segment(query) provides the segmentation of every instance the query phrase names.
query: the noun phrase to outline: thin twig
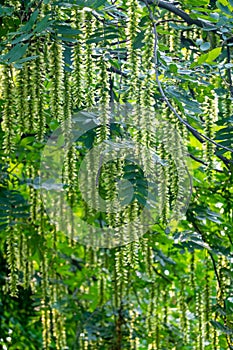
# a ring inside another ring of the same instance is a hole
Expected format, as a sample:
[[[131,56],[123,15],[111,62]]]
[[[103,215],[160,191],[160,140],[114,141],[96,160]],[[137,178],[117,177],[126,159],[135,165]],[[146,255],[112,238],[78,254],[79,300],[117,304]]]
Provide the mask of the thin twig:
[[[202,159],[198,158],[192,154],[190,153],[189,152],[189,157],[197,162],[206,166],[208,166],[208,164],[204,161]],[[215,169],[217,168],[213,169],[215,171],[220,173],[224,173],[224,171],[219,169]]]

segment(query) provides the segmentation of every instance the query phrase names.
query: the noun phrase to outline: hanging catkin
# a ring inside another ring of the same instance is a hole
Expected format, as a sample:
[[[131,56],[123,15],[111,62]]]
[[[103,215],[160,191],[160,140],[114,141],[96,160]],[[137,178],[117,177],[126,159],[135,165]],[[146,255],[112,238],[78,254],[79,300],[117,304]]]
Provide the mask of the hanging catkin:
[[[18,250],[17,243],[16,234],[18,234],[17,229],[15,233],[15,227],[9,227],[7,230],[7,236],[6,245],[7,243],[6,250],[7,253],[6,258],[7,264],[9,269],[8,282],[9,287],[11,296],[17,297],[18,293],[18,277],[17,264]]]
[[[46,67],[44,52],[44,48],[47,43],[44,43],[39,41],[36,44],[36,51],[37,57],[35,61],[36,79],[36,98],[37,102],[36,107],[36,116],[35,127],[37,135],[38,141],[42,141],[46,132],[46,111],[45,113],[46,108],[45,89]]]
[[[129,89],[128,96],[130,100],[135,100],[137,95],[138,87],[139,62],[139,54],[138,49],[134,49],[134,43],[138,30],[138,25],[139,21],[138,14],[139,5],[137,0],[128,0],[127,2],[128,14],[128,18],[126,30],[127,40],[127,63],[129,70]]]
[[[11,66],[5,65],[2,69],[1,76],[2,74],[2,87],[3,91],[2,93],[4,101],[2,115],[2,129],[4,132],[3,148],[6,153],[11,153],[15,146],[15,127],[16,113],[14,108],[15,100],[15,90],[14,83],[13,70]]]
[[[43,349],[48,350],[50,346],[51,340],[51,321],[50,317],[49,298],[49,293],[50,289],[48,271],[48,255],[47,251],[46,242],[44,222],[44,209],[42,203],[38,202],[38,206],[40,215],[39,218],[39,222],[38,233],[41,237],[42,241],[41,250],[41,254],[40,271],[42,279],[41,280],[42,297],[41,302],[41,318],[43,330],[42,332],[43,340]]]
[[[28,64],[27,65],[27,90],[28,94],[27,115],[27,119],[28,129],[29,133],[33,133],[36,129],[37,122],[38,118],[38,101],[37,96],[38,98],[40,88],[39,84],[38,77],[40,71],[40,67],[38,70],[39,64],[34,60]],[[35,55],[37,54],[36,49],[36,44],[34,41],[29,50],[30,55]]]
[[[94,70],[93,49],[93,44],[88,42],[89,39],[90,41],[90,36],[93,34],[95,21],[94,17],[90,11],[85,11],[84,14],[85,25],[84,29],[85,35],[85,47],[84,51],[85,57],[85,69],[86,67],[85,76],[85,103],[86,107],[88,107],[93,106],[95,102],[94,87]]]
[[[204,114],[205,128],[205,134],[211,139],[213,139],[214,135],[214,122],[216,118],[216,100],[207,96],[205,98]],[[207,179],[210,181],[212,177],[213,165],[214,151],[214,147],[212,143],[210,142],[206,142],[204,151],[206,162],[207,160],[207,167],[206,171],[207,175]]]
[[[16,79],[17,89],[17,96],[16,100],[17,108],[17,120],[19,125],[19,129],[20,133],[24,133],[27,128],[27,115],[26,111],[25,104],[27,105],[28,104],[27,99],[28,101],[28,90],[27,92],[28,83],[25,79],[27,71],[27,68],[25,63],[22,68],[19,71],[17,75],[17,81]]]
[[[84,57],[83,42],[84,42],[83,38],[83,34],[79,34],[77,40],[78,40],[74,47],[73,52],[73,63],[74,67],[73,74],[73,95],[74,107],[78,109],[81,109],[84,105],[85,100],[84,87],[84,71],[85,73],[84,66]],[[84,13],[83,11],[75,10],[75,16],[74,20],[76,29],[82,31],[84,28]]]
[[[210,340],[210,322],[211,308],[210,299],[212,290],[211,289],[211,282],[209,270],[210,270],[210,263],[208,259],[206,259],[206,267],[205,290],[204,306],[205,318],[205,335],[207,340]]]
[[[154,64],[153,60],[154,56],[154,41],[153,30],[151,26],[150,25],[147,29],[145,37],[145,47],[142,56],[142,60],[143,70],[145,70],[145,77],[143,80],[142,86],[143,104],[145,108],[149,108],[154,105],[153,90],[153,85],[154,83],[151,78],[151,75],[153,71]]]
[[[181,280],[181,287],[179,295],[180,316],[180,319],[181,331],[183,335],[183,340],[184,344],[187,344],[188,340],[188,322],[186,313],[187,309],[187,306],[185,300],[185,279]]]
[[[50,48],[50,56],[49,54],[50,62],[50,72],[51,86],[50,103],[51,113],[51,117],[59,121],[63,121],[63,101],[64,91],[63,78],[64,74],[63,67],[64,63],[63,62],[63,52],[62,45],[58,42],[54,41]]]

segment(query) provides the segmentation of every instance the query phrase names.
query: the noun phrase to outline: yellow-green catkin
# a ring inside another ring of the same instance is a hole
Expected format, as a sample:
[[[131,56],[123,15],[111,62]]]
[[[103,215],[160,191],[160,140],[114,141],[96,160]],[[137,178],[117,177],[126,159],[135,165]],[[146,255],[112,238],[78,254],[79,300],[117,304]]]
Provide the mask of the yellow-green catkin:
[[[199,350],[204,350],[205,333],[204,328],[204,310],[202,293],[199,290],[196,295],[196,315],[198,319],[198,328],[197,330],[198,336],[196,340],[196,349]]]
[[[143,104],[146,108],[150,108],[154,105],[153,90],[154,81],[150,78],[154,70],[154,40],[153,29],[151,25],[150,24],[146,31],[145,38],[145,46],[142,57],[143,70],[145,71],[145,76],[143,80],[142,87],[143,93],[142,91],[143,99]]]
[[[100,58],[99,63],[99,70],[100,68],[99,77],[99,102],[101,111],[100,118],[100,124],[101,124],[97,131],[97,142],[101,142],[108,139],[110,134],[109,115],[109,105],[110,101],[109,84],[109,74],[107,68],[108,70],[108,62],[106,58],[103,53]]]
[[[48,350],[50,346],[51,342],[51,312],[49,304],[50,288],[49,277],[48,273],[49,271],[48,256],[46,244],[46,240],[44,222],[45,224],[44,213],[44,209],[42,203],[38,201],[38,207],[39,211],[38,220],[39,223],[38,232],[41,238],[41,260],[40,264],[41,282],[42,295],[41,302],[41,320],[42,324],[43,350]]]
[[[94,80],[94,68],[95,66],[93,56],[93,48],[95,46],[87,41],[90,40],[90,37],[93,33],[95,26],[95,19],[91,12],[89,11],[85,11],[84,15],[85,27],[84,25],[85,41],[85,46],[84,50],[85,60],[85,77],[84,75],[85,84],[84,82],[85,88],[85,103],[86,107],[94,106],[95,102],[94,85],[95,85]]]
[[[189,339],[188,336],[188,321],[186,313],[187,309],[187,306],[185,300],[185,279],[181,280],[181,287],[179,295],[179,299],[180,315],[180,319],[181,331],[183,335],[183,340],[184,344],[187,344]]]
[[[22,283],[21,281],[22,286],[26,289],[30,286],[31,278],[31,273],[32,271],[30,267],[31,267],[31,261],[29,260],[31,255],[29,243],[28,244],[27,238],[24,233],[19,231],[18,233],[19,235],[19,241],[18,245],[19,245],[18,251],[19,257],[18,268],[20,272],[21,270],[23,275],[22,278]]]
[[[14,150],[15,146],[15,123],[17,118],[14,106],[15,104],[15,88],[14,84],[13,67],[5,65],[2,70],[2,89],[3,89],[2,93],[4,102],[3,106],[2,117],[2,130],[4,131],[3,142],[3,148],[6,153],[10,153]]]
[[[214,137],[214,123],[216,119],[217,107],[217,103],[215,99],[216,98],[211,98],[208,96],[205,97],[204,112],[204,119],[205,125],[204,123],[205,134],[211,139],[215,138]],[[207,167],[206,171],[208,180],[211,181],[213,173],[213,166],[214,150],[214,146],[211,142],[207,141],[206,140],[204,151],[205,158],[207,163]]]
[[[63,297],[63,292],[61,286],[57,283],[56,282],[50,287],[50,302],[51,306],[52,324],[53,336],[55,337],[56,347],[57,350],[62,350],[66,348],[66,338],[65,317],[62,313],[57,307],[57,305],[62,297]],[[54,281],[58,280],[56,274],[53,270],[52,275],[52,277]],[[56,230],[54,233],[54,249],[56,246]]]
[[[46,104],[45,89],[46,69],[46,65],[44,52],[44,48],[47,43],[45,43],[38,41],[36,44],[36,53],[37,57],[35,61],[36,79],[37,80],[35,85],[36,87],[36,115],[35,126],[37,137],[39,141],[42,141],[46,132]]]
[[[148,350],[159,350],[160,348],[160,314],[159,307],[160,293],[160,289],[159,284],[155,283],[155,280],[152,286],[151,284],[150,293],[150,301],[148,305],[147,316],[147,321],[146,319],[148,332],[149,337],[151,337],[152,341],[148,346]]]
[[[40,69],[38,62],[38,58],[29,62],[26,62],[23,66],[21,74],[23,75],[24,83],[25,85],[22,92],[19,98],[23,98],[24,108],[24,114],[18,117],[21,119],[21,128],[25,127],[24,132],[33,133],[36,131],[37,124],[38,118],[38,98],[39,94],[38,92],[40,89],[40,84],[38,80],[38,76],[40,75]],[[34,56],[37,54],[37,43],[33,42],[28,50],[28,54]],[[24,121],[22,120],[23,116],[25,119]],[[42,70],[43,72],[43,67]]]
[[[17,83],[17,95],[16,99],[17,111],[17,120],[19,127],[19,132],[21,133],[25,132],[25,131],[27,127],[27,114],[25,108],[25,104],[27,104],[28,97],[28,93],[27,89],[28,85],[26,81],[25,80],[27,71],[26,64],[24,64],[17,74],[16,85]]]
[[[85,71],[84,66],[85,68],[84,61],[84,48],[83,50],[84,39],[83,34],[80,33],[77,38],[77,43],[75,43],[73,50],[73,64],[74,68],[72,76],[73,78],[73,103],[75,108],[80,109],[84,106],[85,101],[84,80]],[[84,28],[84,12],[79,10],[75,10],[74,14],[74,18],[75,28],[78,30],[82,31]]]
[[[211,290],[212,292],[211,283],[210,272],[209,272],[211,269],[210,262],[207,258],[206,261],[206,273],[205,271],[206,276],[205,281],[204,300],[204,304],[205,322],[205,336],[208,341],[210,340],[210,328],[211,310]]]
[[[129,87],[128,96],[130,100],[136,100],[138,89],[140,85],[139,82],[139,67],[140,61],[139,50],[134,48],[134,42],[138,32],[139,14],[138,16],[139,5],[138,0],[127,0],[128,14],[128,19],[126,28],[127,42],[127,64],[129,71]]]
[[[9,270],[8,279],[8,284],[10,292],[10,295],[16,297],[18,296],[18,272],[17,267],[18,247],[18,243],[16,233],[18,234],[18,232],[15,232],[15,228],[10,226],[7,230],[6,249],[6,259]]]
[[[61,43],[54,41],[50,48],[50,72],[51,86],[50,103],[51,113],[51,117],[59,121],[63,121],[63,114],[64,86],[63,82],[64,74],[63,49]]]

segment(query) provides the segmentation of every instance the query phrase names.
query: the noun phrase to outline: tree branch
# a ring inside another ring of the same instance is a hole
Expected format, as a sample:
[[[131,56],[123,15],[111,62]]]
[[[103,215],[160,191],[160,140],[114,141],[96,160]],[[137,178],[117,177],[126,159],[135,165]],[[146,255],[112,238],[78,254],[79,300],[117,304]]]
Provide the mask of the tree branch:
[[[210,22],[203,20],[191,18],[189,14],[182,10],[178,8],[173,4],[162,0],[148,0],[147,3],[148,4],[154,4],[163,9],[165,9],[173,13],[183,19],[187,24],[192,25],[196,25],[199,27],[203,28],[207,28],[214,27],[211,22]]]

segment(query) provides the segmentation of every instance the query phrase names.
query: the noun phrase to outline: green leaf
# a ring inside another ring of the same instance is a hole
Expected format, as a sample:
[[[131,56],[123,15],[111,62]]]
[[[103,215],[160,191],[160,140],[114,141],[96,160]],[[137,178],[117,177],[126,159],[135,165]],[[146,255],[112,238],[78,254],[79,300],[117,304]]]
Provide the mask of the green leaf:
[[[23,57],[27,50],[28,46],[28,44],[18,44],[12,48],[7,54],[3,56],[3,60],[9,61],[7,62],[10,63],[14,62],[18,60],[22,57]]]
[[[222,49],[223,48],[220,47],[216,48],[212,50],[208,53],[208,57],[206,61],[206,62],[210,63],[216,59],[221,53]]]
[[[13,13],[14,9],[13,7],[7,7],[0,5],[0,17],[7,16],[9,16]]]
[[[40,22],[38,22],[34,30],[32,31],[35,33],[40,33],[47,29],[52,22],[51,20],[50,22],[50,15],[45,16]]]
[[[26,34],[28,33],[24,34],[21,35],[17,38],[12,41],[11,42],[12,45],[18,44],[19,42],[26,41],[32,37],[33,35],[32,33]]]
[[[207,63],[212,63],[221,53],[222,48],[221,47],[217,47],[219,48],[216,48],[210,51],[209,53],[201,55],[198,59],[197,64],[201,64],[206,62]]]
[[[36,21],[39,14],[39,10],[35,10],[30,17],[29,21],[23,26],[20,28],[20,32],[27,32],[31,31],[32,28]]]
[[[218,8],[223,12],[227,14],[228,15],[232,16],[232,12],[229,8],[229,7],[222,4],[218,1],[217,0],[217,4],[216,2]]]
[[[72,26],[64,25],[57,25],[53,27],[55,28],[53,29],[56,29],[58,33],[58,34],[65,35],[71,35],[71,36],[80,34],[83,32],[79,30],[71,27]]]
[[[138,33],[134,40],[133,45],[133,49],[138,49],[144,46],[146,44],[143,42],[145,35],[145,31],[142,31]]]

